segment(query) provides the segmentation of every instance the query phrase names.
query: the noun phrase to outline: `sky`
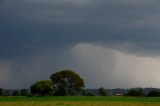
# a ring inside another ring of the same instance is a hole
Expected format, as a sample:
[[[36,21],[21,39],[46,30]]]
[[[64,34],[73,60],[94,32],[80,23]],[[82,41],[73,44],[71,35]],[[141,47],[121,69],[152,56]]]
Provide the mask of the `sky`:
[[[150,87],[160,87],[160,24],[160,0],[83,0],[0,0],[0,88],[11,89],[29,88],[31,84],[32,84],[38,80],[45,80],[49,79],[50,75],[58,71],[69,69],[73,70],[79,74],[85,81],[86,88],[98,88],[102,86],[107,89],[114,88]]]

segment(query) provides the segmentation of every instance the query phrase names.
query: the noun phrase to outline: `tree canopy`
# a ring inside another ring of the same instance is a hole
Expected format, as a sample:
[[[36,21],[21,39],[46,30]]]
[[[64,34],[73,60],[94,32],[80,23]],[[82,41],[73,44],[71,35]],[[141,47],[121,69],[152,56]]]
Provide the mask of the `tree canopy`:
[[[84,87],[85,87],[83,79],[76,73],[74,71],[68,70],[62,70],[64,71],[57,72],[51,75],[50,78],[52,80],[54,89],[55,90],[54,95],[62,96],[71,95],[76,95],[81,92]]]

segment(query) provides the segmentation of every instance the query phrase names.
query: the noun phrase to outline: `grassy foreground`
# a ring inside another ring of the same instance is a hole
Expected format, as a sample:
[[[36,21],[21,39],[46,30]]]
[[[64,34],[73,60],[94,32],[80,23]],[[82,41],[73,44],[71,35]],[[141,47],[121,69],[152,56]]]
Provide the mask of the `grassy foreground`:
[[[160,103],[155,103],[151,102],[153,103],[149,102],[151,103],[147,102],[149,103],[143,102],[134,102],[136,103],[132,102],[0,102],[0,106],[160,106]]]
[[[96,97],[0,97],[0,106],[160,106],[160,98],[143,98],[125,97],[98,97],[94,96]]]

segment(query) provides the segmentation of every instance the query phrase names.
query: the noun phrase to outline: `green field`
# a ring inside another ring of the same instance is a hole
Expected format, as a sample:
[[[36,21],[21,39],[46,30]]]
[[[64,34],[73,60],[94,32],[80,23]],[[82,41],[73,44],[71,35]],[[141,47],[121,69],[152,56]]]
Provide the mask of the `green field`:
[[[66,97],[0,97],[0,106],[160,106],[160,98],[151,98],[143,97],[145,98],[139,97],[110,97],[112,96],[106,97],[95,96],[91,97],[83,97],[79,96],[75,97],[73,96],[70,96]]]

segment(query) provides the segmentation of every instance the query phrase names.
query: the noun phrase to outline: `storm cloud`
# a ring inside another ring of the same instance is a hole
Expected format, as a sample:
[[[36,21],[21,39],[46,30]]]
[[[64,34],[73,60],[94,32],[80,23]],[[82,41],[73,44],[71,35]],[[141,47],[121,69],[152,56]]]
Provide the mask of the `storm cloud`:
[[[102,1],[94,0],[20,0],[0,0],[0,87],[9,88],[28,88],[35,80],[46,79],[50,77],[48,76],[58,70],[67,69],[72,69],[78,71],[85,80],[87,88],[94,88],[102,86],[108,88],[141,86],[144,87],[160,87],[158,85],[160,78],[158,78],[160,62],[160,31],[160,11],[159,13],[160,5],[159,0],[100,0]]]

